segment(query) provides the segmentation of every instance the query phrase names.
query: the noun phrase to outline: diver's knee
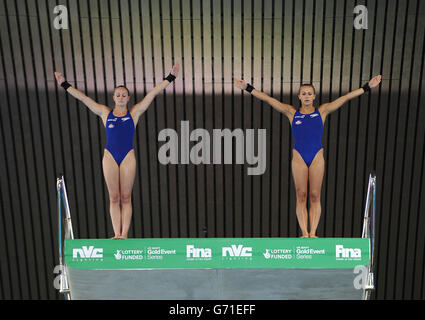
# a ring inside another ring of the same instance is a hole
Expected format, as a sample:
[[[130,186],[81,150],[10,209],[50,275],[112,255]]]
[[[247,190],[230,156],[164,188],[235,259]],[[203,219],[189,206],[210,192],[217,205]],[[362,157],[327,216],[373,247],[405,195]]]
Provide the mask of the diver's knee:
[[[121,195],[121,202],[122,204],[131,203],[131,192],[122,192]]]
[[[120,196],[119,192],[114,192],[109,194],[109,199],[111,204],[119,204],[120,202]]]
[[[307,199],[307,192],[303,189],[297,189],[296,192],[297,202],[305,203]]]
[[[320,202],[320,192],[316,191],[310,191],[309,198],[310,198],[310,202],[312,203],[316,203]]]

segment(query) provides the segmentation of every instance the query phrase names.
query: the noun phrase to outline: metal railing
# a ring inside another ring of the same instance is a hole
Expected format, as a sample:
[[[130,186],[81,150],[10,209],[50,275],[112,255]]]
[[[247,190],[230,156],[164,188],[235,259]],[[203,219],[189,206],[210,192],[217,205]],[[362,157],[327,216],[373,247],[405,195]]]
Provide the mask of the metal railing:
[[[67,272],[64,257],[63,251],[64,239],[74,239],[73,229],[72,224],[68,200],[65,183],[64,177],[62,176],[59,178],[57,178],[57,186],[58,208],[58,232],[59,264],[59,268],[61,272],[59,276],[60,278],[60,283],[59,292],[64,295],[67,300],[71,299]],[[61,205],[62,201],[65,210],[65,214],[62,220],[62,210]],[[62,236],[62,231],[64,231],[64,236]]]
[[[375,200],[376,190],[376,176],[373,171],[369,176],[368,186],[366,200],[363,225],[362,238],[369,238],[369,263],[367,267],[367,273],[366,282],[364,285],[362,300],[369,300],[373,291],[375,288],[374,278],[375,268],[375,260],[374,262],[375,254],[375,216],[376,204]]]

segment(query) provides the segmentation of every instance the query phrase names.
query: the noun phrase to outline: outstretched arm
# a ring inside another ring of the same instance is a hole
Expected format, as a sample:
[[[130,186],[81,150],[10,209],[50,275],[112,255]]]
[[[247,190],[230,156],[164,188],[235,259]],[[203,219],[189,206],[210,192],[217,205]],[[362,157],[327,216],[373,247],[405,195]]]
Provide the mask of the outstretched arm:
[[[137,123],[137,120],[147,109],[156,96],[170,84],[173,79],[166,80],[168,77],[165,79],[151,90],[148,93],[143,99],[143,100],[134,105],[131,111],[133,118]],[[180,66],[177,62],[169,73],[176,78],[179,72]]]
[[[329,114],[338,109],[344,104],[350,100],[361,95],[365,92],[365,88],[359,88],[345,95],[340,97],[333,101],[329,103],[322,104],[319,108],[320,113],[321,112],[322,116],[326,117]],[[378,75],[373,78],[368,82],[368,86],[371,88],[378,86],[381,81],[382,76]]]
[[[265,93],[255,89],[254,88],[251,92],[252,95],[261,100],[266,102],[279,112],[281,112],[287,116],[290,121],[291,121],[296,111],[296,109],[291,105],[283,103],[276,99],[272,97],[271,97]],[[242,80],[235,78],[234,82],[236,87],[242,90],[246,90],[248,86],[248,84],[243,80]]]
[[[74,97],[79,100],[89,108],[92,112],[101,117],[108,114],[110,110],[111,109],[106,106],[102,105],[93,100],[77,89],[71,86],[70,86],[65,90],[69,93]],[[62,74],[58,72],[54,72],[54,74],[59,85],[62,85],[66,80],[64,76]]]

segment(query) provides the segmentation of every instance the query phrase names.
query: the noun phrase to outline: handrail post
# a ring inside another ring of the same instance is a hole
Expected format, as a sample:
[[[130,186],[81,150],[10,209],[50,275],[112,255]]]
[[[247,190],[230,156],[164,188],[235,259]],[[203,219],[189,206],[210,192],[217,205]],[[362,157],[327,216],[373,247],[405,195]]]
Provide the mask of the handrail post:
[[[364,215],[363,229],[362,234],[362,238],[369,238],[369,263],[367,267],[367,272],[366,283],[364,284],[363,299],[368,300],[371,294],[371,291],[375,289],[374,282],[374,259],[375,251],[374,253],[375,239],[375,205],[376,183],[376,176],[374,172],[369,174],[369,179],[366,200]],[[372,229],[371,231],[370,216],[370,210],[372,206]]]
[[[70,301],[70,291],[66,266],[63,254],[62,225],[61,203],[61,199],[63,199],[65,211],[65,222],[64,226],[65,231],[64,236],[65,239],[74,239],[72,224],[69,206],[65,183],[63,175],[59,178],[57,178],[58,210],[58,223],[59,249],[59,257],[60,273],[59,277],[60,281],[59,292],[65,295],[66,299]]]

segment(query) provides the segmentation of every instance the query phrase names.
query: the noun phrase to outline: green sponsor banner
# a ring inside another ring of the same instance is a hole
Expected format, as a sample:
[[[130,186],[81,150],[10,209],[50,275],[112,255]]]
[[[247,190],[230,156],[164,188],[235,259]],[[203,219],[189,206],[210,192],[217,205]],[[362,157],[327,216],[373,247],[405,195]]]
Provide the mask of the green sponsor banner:
[[[175,269],[190,268],[194,269],[213,268],[352,268],[369,263],[369,239],[355,238],[321,238],[317,239],[293,238],[209,238],[205,239],[197,238],[151,238],[147,239],[121,239],[117,240],[103,239],[77,239],[65,241],[65,260],[68,267],[83,269]]]

